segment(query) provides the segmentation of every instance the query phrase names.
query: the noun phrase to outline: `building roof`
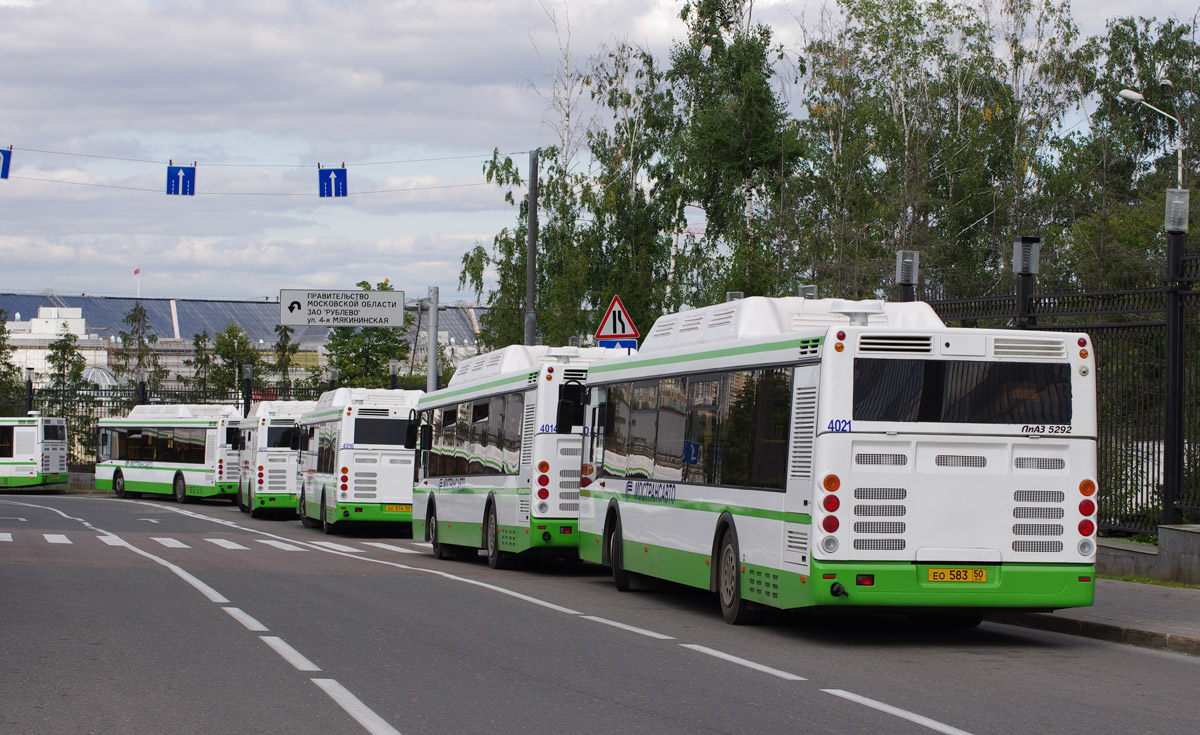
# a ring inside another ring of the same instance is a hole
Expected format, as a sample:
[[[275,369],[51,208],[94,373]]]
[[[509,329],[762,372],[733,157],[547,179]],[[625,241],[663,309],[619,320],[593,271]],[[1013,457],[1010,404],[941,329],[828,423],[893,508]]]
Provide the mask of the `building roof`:
[[[161,340],[178,338],[190,344],[194,335],[206,330],[211,337],[224,329],[231,322],[237,323],[254,340],[269,345],[278,340],[274,330],[279,321],[280,307],[277,300],[252,301],[121,297],[9,292],[0,294],[0,309],[7,312],[9,320],[14,320],[19,312],[23,321],[37,317],[39,307],[81,308],[89,332],[105,332],[112,337],[126,328],[122,320],[139,301],[147,312],[152,328]],[[478,319],[486,311],[486,307],[459,304],[442,306],[446,309],[439,312],[438,328],[458,345],[475,345],[478,332]],[[328,327],[296,327],[292,338],[302,343],[318,344],[326,342]],[[415,312],[418,301],[406,300],[408,310]],[[408,340],[415,345],[415,328],[409,331]]]

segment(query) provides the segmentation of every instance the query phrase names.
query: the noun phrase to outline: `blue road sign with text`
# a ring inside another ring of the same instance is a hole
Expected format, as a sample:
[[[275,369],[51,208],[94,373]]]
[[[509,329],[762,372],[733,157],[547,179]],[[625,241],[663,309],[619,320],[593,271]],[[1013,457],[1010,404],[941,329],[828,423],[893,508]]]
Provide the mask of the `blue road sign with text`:
[[[9,176],[9,172],[11,156],[11,151],[7,150],[0,150],[0,179],[7,179]]]
[[[637,349],[637,338],[633,339],[599,339],[597,342],[598,346],[605,348],[628,348]]]
[[[195,182],[196,166],[169,166],[167,174],[166,195],[178,195],[195,196]]]
[[[342,169],[331,168],[318,170],[319,178],[319,197],[343,197],[347,196],[347,170],[343,168]]]

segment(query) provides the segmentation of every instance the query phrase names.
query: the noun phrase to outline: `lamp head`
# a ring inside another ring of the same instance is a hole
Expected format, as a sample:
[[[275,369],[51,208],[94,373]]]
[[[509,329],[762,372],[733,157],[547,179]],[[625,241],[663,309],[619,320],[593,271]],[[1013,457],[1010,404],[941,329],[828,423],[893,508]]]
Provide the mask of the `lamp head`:
[[[1135,102],[1142,102],[1144,99],[1143,95],[1131,89],[1124,89],[1119,92],[1119,96],[1123,99]]]
[[[1174,97],[1174,86],[1171,80],[1162,77],[1158,82],[1161,92],[1165,97],[1172,98]]]

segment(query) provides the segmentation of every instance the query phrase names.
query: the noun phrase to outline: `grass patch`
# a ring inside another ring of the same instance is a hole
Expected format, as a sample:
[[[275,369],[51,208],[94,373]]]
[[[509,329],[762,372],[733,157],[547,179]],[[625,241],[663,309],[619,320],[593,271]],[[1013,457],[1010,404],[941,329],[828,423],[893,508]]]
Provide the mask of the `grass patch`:
[[[1137,583],[1176,588],[1200,590],[1200,585],[1192,584],[1133,575],[1109,575],[1099,574],[1098,578],[1111,580]]]

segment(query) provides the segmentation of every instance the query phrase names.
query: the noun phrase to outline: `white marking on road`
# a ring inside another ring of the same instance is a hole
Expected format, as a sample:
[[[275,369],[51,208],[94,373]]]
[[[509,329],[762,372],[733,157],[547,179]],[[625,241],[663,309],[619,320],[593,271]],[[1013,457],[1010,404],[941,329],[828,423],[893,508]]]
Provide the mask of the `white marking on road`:
[[[72,544],[65,534],[42,534],[47,542],[53,544]]]
[[[137,519],[137,520],[150,522],[151,523],[157,524],[161,522],[159,519],[141,518]]]
[[[603,618],[589,615],[582,615],[583,619],[590,620],[631,632],[661,640],[674,640],[673,637],[645,629]]]
[[[128,543],[119,537],[114,535],[100,535],[98,538],[107,545],[114,546],[128,546]]]
[[[364,545],[391,551],[408,554],[417,554],[422,553],[417,551],[394,545],[380,542],[362,542]]]
[[[13,537],[11,533],[6,532],[4,533],[0,533],[0,541],[5,542],[13,542]]]
[[[363,550],[331,542],[318,541],[310,542],[310,543],[330,550],[348,553],[365,553]]]
[[[255,632],[267,632],[269,629],[254,618],[237,607],[222,607],[225,611],[249,630]]]
[[[155,541],[166,547],[171,548],[184,549],[191,548],[190,546],[176,539],[169,537],[151,537],[153,541]]]
[[[0,520],[15,520],[21,522],[27,522],[27,519],[22,517],[0,517]]]
[[[683,647],[702,653],[780,678],[791,681],[806,681],[806,678],[777,669],[697,644],[679,644]]]
[[[311,681],[323,690],[344,710],[349,714],[372,735],[401,735],[398,731],[370,709],[349,691],[334,679],[315,679]]]
[[[264,544],[286,551],[307,551],[307,549],[285,542],[272,539],[257,539],[258,542]]]
[[[411,545],[418,547],[432,549],[432,543],[428,542],[421,542],[419,543],[414,543]]]
[[[249,548],[230,540],[218,538],[208,538],[207,541],[223,548],[231,550],[247,550]]]
[[[874,700],[847,691],[835,689],[822,689],[822,691],[907,720],[947,735],[971,735],[968,732],[920,715]]]
[[[301,671],[319,671],[322,670],[284,641],[280,637],[274,636],[259,636],[263,641],[297,669]]]

